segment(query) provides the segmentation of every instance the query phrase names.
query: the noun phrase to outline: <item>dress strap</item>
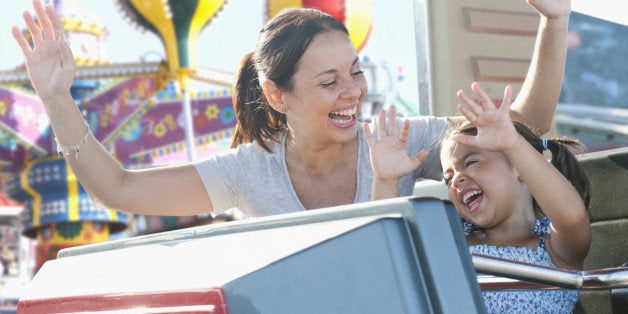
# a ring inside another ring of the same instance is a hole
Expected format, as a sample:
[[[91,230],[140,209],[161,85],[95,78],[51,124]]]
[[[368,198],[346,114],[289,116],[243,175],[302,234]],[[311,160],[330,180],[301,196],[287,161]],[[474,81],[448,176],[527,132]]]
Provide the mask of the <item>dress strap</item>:
[[[545,242],[545,238],[550,236],[550,222],[548,218],[544,216],[544,218],[536,220],[535,225],[535,227],[533,233],[535,236],[539,237],[539,240],[537,246],[543,249],[546,249]]]
[[[475,226],[471,223],[462,217],[460,217],[463,229],[465,236],[468,236],[474,228]]]
[[[540,219],[537,219],[535,223],[535,227],[533,233],[536,236],[540,236],[549,237],[550,235],[550,222],[548,218],[544,217]]]

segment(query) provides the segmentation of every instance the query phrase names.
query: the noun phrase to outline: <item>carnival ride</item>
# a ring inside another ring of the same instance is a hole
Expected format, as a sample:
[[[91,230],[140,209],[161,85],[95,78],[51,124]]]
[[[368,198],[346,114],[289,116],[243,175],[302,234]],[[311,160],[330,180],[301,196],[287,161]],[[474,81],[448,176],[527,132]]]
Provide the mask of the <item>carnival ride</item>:
[[[73,92],[96,136],[126,167],[145,167],[191,160],[187,147],[191,144],[201,155],[225,148],[229,140],[230,126],[225,121],[233,118],[228,91],[193,93],[185,84],[192,81],[204,81],[223,88],[229,85],[232,74],[208,69],[172,65],[170,61],[114,64],[88,58],[82,63],[75,50],[75,56],[80,64]],[[202,272],[203,276],[198,277],[199,269],[207,269],[207,262],[198,254],[206,254],[193,241],[206,237],[234,237],[242,231],[268,234],[279,233],[283,227],[289,227],[294,222],[321,222],[320,217],[342,213],[342,219],[350,220],[350,212],[361,217],[365,215],[364,207],[383,207],[373,211],[381,215],[391,208],[390,204],[359,204],[345,208],[318,211],[285,217],[273,217],[265,221],[267,226],[277,227],[275,221],[283,221],[282,228],[265,229],[263,223],[251,221],[221,226],[205,226],[155,235],[86,246],[65,251],[61,258],[48,264],[21,301],[24,310],[31,305],[51,307],[50,297],[62,297],[64,301],[78,301],[86,293],[97,291],[86,298],[100,306],[99,310],[118,310],[119,301],[128,297],[134,301],[157,300],[160,305],[181,301],[182,292],[192,295],[203,295],[205,291],[192,290],[188,291],[150,291],[163,286],[154,285],[138,295],[132,284],[158,282],[168,289],[173,289],[173,283],[208,283],[207,276],[218,273]],[[64,245],[72,246],[103,241],[115,230],[125,228],[129,219],[116,216],[120,213],[94,207],[62,159],[56,157],[49,126],[39,101],[28,87],[28,78],[22,68],[17,70],[0,72],[0,85],[9,85],[7,89],[0,87],[0,156],[6,184],[11,186],[11,196],[22,201],[27,211],[25,235],[38,238],[41,253],[54,253]],[[307,281],[290,281],[297,286],[302,282],[320,281],[330,290],[321,289],[305,293],[298,287],[289,291],[298,293],[305,299],[287,298],[291,305],[302,305],[319,299],[324,290],[330,302],[316,302],[316,305],[330,306],[341,301],[332,288],[347,288],[343,291],[363,292],[368,288],[374,288],[373,296],[363,294],[353,299],[351,305],[364,304],[381,305],[381,280],[369,282],[345,280],[355,269],[356,254],[372,252],[372,243],[364,241],[364,248],[360,249],[352,244],[337,253],[346,255],[346,262],[339,263],[346,271],[324,266],[331,260],[325,259],[313,265],[328,273],[311,272]],[[626,150],[600,157],[590,169],[601,180],[594,185],[609,194],[597,198],[597,206],[609,211],[625,205],[625,194],[612,189],[621,189],[623,185],[605,178],[625,172]],[[438,254],[451,254],[455,250],[442,250],[442,246],[428,254],[418,254],[418,262],[441,269],[433,274],[446,277],[441,281],[429,276],[423,277],[429,285],[444,286],[449,279],[452,283],[448,286],[464,289],[469,286],[477,296],[473,278],[466,275],[453,276],[447,263],[456,262],[458,258],[468,258],[459,237],[456,247],[460,255],[444,257]],[[611,285],[595,272],[558,274],[566,275],[569,282],[557,285],[580,288],[584,278],[595,276],[596,284],[604,287],[584,287],[594,289],[607,289],[619,285],[624,290],[613,290],[613,301],[625,299],[626,291],[625,269],[619,269],[621,277]],[[443,228],[436,228],[431,219],[410,219],[400,227],[412,229],[408,233],[438,230],[415,238],[426,243],[415,247],[421,249],[441,244]],[[614,238],[599,237],[595,240],[604,244],[596,246],[595,258],[603,259],[605,263],[593,264],[592,268],[607,267],[609,258],[615,262],[625,260],[625,248],[615,246]],[[298,244],[300,252],[307,254],[347,239],[344,234],[339,237],[333,236],[312,246]],[[241,258],[213,259],[208,262],[224,265],[226,269],[249,276],[245,268],[231,267]],[[625,211],[614,211],[608,234],[616,235],[620,224],[625,225]],[[349,279],[370,280],[373,275],[381,277],[388,273],[372,273],[373,269],[381,269],[380,265],[358,264],[365,270],[364,275]],[[248,306],[247,299],[228,296],[229,290],[224,290],[227,297],[220,300],[222,306]],[[280,268],[299,255],[291,256],[274,263],[267,270],[280,269],[281,275],[304,274],[300,271],[291,274]],[[232,247],[229,241],[220,241],[221,252],[229,253],[245,247]],[[463,294],[454,295],[450,289],[430,289],[434,291],[451,294],[451,298],[437,298],[426,302],[460,298]],[[134,15],[141,11],[128,6],[142,1],[120,1]],[[594,223],[606,223],[607,213],[598,214],[596,209]],[[121,248],[140,252],[137,259],[133,258],[127,263],[127,252]],[[491,269],[473,259],[475,268],[491,274]],[[275,299],[259,297],[260,302],[273,306],[279,294],[274,294]],[[70,263],[83,257],[87,255],[94,263]],[[263,283],[271,281],[260,281],[260,292],[275,292]],[[375,254],[373,258],[358,259],[367,262],[380,261],[383,255]],[[185,1],[153,1],[161,5],[181,4]],[[399,214],[389,217],[362,217],[366,219],[382,218],[393,221],[399,220]],[[475,274],[467,259],[463,268],[467,274]],[[289,1],[299,6],[311,5],[313,1]],[[123,276],[131,285],[121,284],[119,270],[126,271]],[[193,124],[193,138],[188,137],[190,129],[186,129],[186,121]],[[354,2],[346,1],[345,14],[350,12]],[[349,226],[346,235],[350,236],[359,227]],[[81,275],[68,279],[67,273],[81,271]],[[407,280],[414,277],[403,274],[391,277]],[[175,227],[183,225],[181,220],[169,221]],[[185,101],[183,95],[189,97],[189,109],[184,109]],[[94,26],[87,26],[78,21],[77,25],[83,30]],[[138,15],[134,18],[142,23],[149,20]],[[375,220],[364,225],[387,224]],[[280,2],[268,1],[268,9]],[[300,241],[299,237],[281,237],[285,239]],[[399,246],[403,242],[393,241],[391,247]],[[512,276],[512,270],[497,275]],[[436,210],[430,213],[440,215],[446,211]],[[58,302],[66,306],[80,302]],[[454,237],[460,228],[453,224]],[[185,266],[176,269],[171,267],[174,263]],[[442,306],[454,306],[460,304],[448,302]],[[541,278],[540,282],[546,284],[553,281]],[[212,288],[209,293],[215,296],[218,290]],[[94,279],[98,280],[108,285],[94,284]],[[465,280],[471,285],[460,285],[461,279]],[[520,278],[529,279],[526,274],[519,273]],[[372,238],[380,241],[386,237],[377,236]],[[316,238],[318,232],[306,233]],[[401,261],[408,254],[398,254]],[[224,98],[226,103],[222,104],[216,100]],[[116,302],[111,302],[110,296],[117,297]],[[391,298],[400,296],[391,293],[387,290]],[[30,307],[33,312],[42,312],[34,307]],[[267,252],[263,257],[275,258]],[[66,26],[72,19],[65,17]],[[190,112],[191,120],[183,116]],[[424,200],[409,200],[411,204]],[[171,15],[171,21],[180,20]],[[594,229],[607,227],[594,225]],[[369,6],[371,1],[361,1]],[[331,228],[328,223],[321,228]],[[599,175],[604,169],[608,174]],[[401,217],[410,212],[404,210]],[[421,266],[428,272],[430,267]],[[155,250],[149,255],[146,250]],[[324,258],[330,254],[319,254]],[[278,244],[277,249],[286,247]],[[416,284],[410,280],[407,285]],[[180,12],[171,8],[170,12]],[[219,267],[209,267],[215,271]],[[502,280],[496,285],[504,285]],[[58,283],[65,285],[59,289]],[[619,175],[620,180],[627,177]],[[172,278],[176,281],[162,280]],[[164,46],[169,47],[165,39]],[[422,224],[415,228],[413,224]],[[252,242],[242,241],[248,245]],[[202,248],[207,247],[203,241]],[[247,263],[255,260],[247,259]],[[394,251],[381,250],[390,253]]]
[[[196,160],[228,147],[235,122],[230,93],[232,74],[198,66],[196,49],[198,36],[225,7],[226,0],[176,1],[116,1],[120,14],[137,27],[155,34],[162,41],[167,59],[155,62],[113,63],[105,57],[103,44],[107,29],[77,2],[55,1],[54,6],[61,16],[67,31],[67,38],[78,66],[72,94],[85,116],[95,137],[127,168],[143,168]],[[23,65],[13,70],[0,72],[0,164],[4,188],[10,196],[23,204],[23,235],[37,240],[35,272],[46,260],[54,258],[60,249],[78,245],[107,241],[111,235],[126,229],[131,218],[124,214],[95,206],[64,161],[57,156],[54,137],[42,105],[30,87],[27,73]],[[270,18],[286,7],[316,7],[331,14],[347,25],[356,49],[360,50],[366,43],[370,34],[373,9],[371,0],[333,1],[287,1],[267,0],[264,18]],[[197,224],[208,217],[142,217],[145,233],[174,229]],[[208,91],[194,91],[195,81],[215,86]],[[382,104],[371,93],[370,110]]]

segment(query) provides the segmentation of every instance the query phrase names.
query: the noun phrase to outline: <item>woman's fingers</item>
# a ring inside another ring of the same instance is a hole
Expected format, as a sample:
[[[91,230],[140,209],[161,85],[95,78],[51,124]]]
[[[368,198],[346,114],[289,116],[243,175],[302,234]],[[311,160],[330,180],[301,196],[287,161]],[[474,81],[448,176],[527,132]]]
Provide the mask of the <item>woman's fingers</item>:
[[[419,152],[414,158],[415,159],[417,163],[417,167],[419,166],[427,160],[427,157],[429,153],[429,150],[425,149],[424,149],[420,151]]]
[[[12,34],[22,51],[24,55],[26,55],[30,53],[32,49],[27,40],[25,39],[20,30],[16,25],[11,28]]]
[[[30,33],[35,46],[40,45],[43,41],[41,30],[34,20],[32,16],[29,12],[25,11],[23,13],[23,18],[28,29]]]
[[[409,135],[410,125],[410,121],[408,120],[404,120],[403,123],[401,131],[399,135],[399,141],[400,141],[405,144],[407,142]]]
[[[45,8],[40,0],[32,0],[33,5],[37,19],[37,23],[30,12],[26,11],[23,12],[23,18],[27,28],[31,35],[32,40],[35,46],[37,46],[47,42],[54,42],[57,38],[56,34],[64,34],[64,29],[63,24],[53,7],[47,4]],[[23,35],[19,34],[14,28],[12,30],[13,35],[24,52],[32,50],[30,48],[25,50],[24,43],[22,39],[26,40]]]
[[[512,88],[509,84],[505,89],[504,91],[504,95],[500,109],[509,111],[512,99]]]
[[[380,140],[387,135],[387,131],[386,124],[387,126],[386,119],[386,111],[383,109],[381,109],[378,116],[377,120],[377,124],[378,140]]]
[[[409,136],[410,122],[404,119],[400,131],[397,130],[397,123],[396,108],[392,105],[387,111],[383,109],[380,110],[377,118],[373,120],[373,130],[372,132],[368,123],[364,123],[364,130],[367,142],[374,143],[384,140],[386,138],[392,138],[397,139],[405,144]],[[377,139],[373,134],[375,129],[377,132]]]
[[[363,122],[363,127],[366,141],[368,146],[371,147],[373,146],[373,136],[368,123],[367,122]]]
[[[387,134],[390,136],[396,136],[397,132],[396,125],[396,109],[394,105],[389,107],[388,113],[387,130]]]
[[[43,41],[51,41],[51,42],[55,40],[55,38],[50,20],[48,14],[49,10],[45,9],[40,0],[33,0],[33,4],[39,24],[41,31]],[[49,4],[47,7],[51,7]]]
[[[55,10],[52,5],[47,5],[45,9],[46,13],[49,18],[51,27],[51,30],[55,39],[59,39],[61,37],[65,36],[65,30],[64,25],[61,19]]]

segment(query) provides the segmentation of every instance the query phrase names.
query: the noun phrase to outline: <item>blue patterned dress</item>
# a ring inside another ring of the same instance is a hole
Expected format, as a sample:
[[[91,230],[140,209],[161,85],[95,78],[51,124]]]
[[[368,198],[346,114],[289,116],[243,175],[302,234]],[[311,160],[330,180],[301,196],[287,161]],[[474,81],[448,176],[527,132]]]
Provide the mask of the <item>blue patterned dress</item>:
[[[578,290],[560,289],[562,290],[540,290],[482,291],[488,313],[572,313],[575,304],[578,300],[579,293]],[[552,267],[556,267],[552,261],[546,248],[544,239],[550,236],[550,222],[546,217],[536,221],[534,235],[539,237],[538,245],[536,249],[525,247],[499,247],[484,245],[474,245],[469,247],[471,253],[487,255],[510,260]],[[463,220],[463,225],[466,236],[473,230],[474,226]]]

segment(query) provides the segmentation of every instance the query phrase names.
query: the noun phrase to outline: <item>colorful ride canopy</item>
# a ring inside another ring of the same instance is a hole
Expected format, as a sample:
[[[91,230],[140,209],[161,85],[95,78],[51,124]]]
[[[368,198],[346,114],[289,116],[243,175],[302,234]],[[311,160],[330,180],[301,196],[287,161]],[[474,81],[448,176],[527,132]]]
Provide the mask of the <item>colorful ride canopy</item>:
[[[288,7],[307,8],[316,8],[331,15],[343,23],[349,32],[351,41],[358,52],[365,46],[371,33],[373,16],[373,0],[267,0],[266,5],[266,18],[272,18],[283,9]]]
[[[202,29],[209,24],[225,4],[227,0],[119,0],[118,3],[124,14],[141,27],[156,34],[162,41],[165,47],[170,71],[176,71],[197,68],[197,39]]]

